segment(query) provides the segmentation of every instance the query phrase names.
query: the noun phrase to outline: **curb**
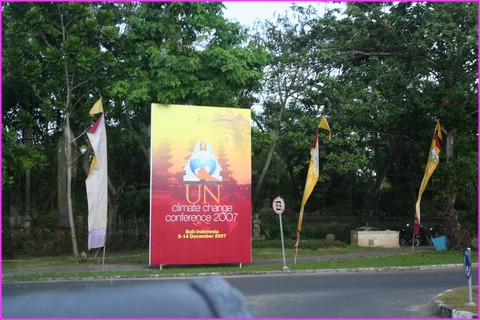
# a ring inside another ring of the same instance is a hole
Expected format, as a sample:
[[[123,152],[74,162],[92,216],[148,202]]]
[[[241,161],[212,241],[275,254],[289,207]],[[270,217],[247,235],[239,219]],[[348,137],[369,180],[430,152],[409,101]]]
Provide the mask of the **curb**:
[[[443,294],[451,291],[451,289],[443,292],[437,295],[434,300],[433,310],[435,315],[441,318],[461,318],[474,319],[478,319],[478,314],[466,311],[458,310],[452,308],[447,305],[440,299]]]
[[[101,275],[91,276],[84,276],[80,277],[76,276],[68,276],[64,278],[59,277],[53,278],[44,278],[39,281],[70,280],[105,280],[112,279],[143,278],[160,278],[164,279],[169,278],[181,278],[200,277],[213,275],[217,275],[229,277],[233,276],[264,275],[284,275],[293,274],[320,273],[324,274],[339,273],[351,273],[374,272],[388,272],[397,271],[426,270],[453,269],[459,269],[464,265],[458,264],[445,264],[443,265],[408,266],[356,268],[323,269],[282,270],[256,271],[215,272],[201,273],[152,274],[138,275],[125,275],[105,276]],[[2,282],[12,282],[17,280],[10,280],[8,276],[2,275]],[[477,265],[477,262],[471,265]]]

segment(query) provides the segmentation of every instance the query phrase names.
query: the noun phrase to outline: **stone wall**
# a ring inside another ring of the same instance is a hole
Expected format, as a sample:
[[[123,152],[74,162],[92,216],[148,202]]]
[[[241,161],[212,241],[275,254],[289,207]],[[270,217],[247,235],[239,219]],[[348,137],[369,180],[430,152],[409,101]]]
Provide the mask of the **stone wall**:
[[[351,245],[354,245],[364,247],[375,247],[396,248],[400,247],[399,240],[399,231],[389,231],[391,230],[383,231],[363,231],[351,230]]]

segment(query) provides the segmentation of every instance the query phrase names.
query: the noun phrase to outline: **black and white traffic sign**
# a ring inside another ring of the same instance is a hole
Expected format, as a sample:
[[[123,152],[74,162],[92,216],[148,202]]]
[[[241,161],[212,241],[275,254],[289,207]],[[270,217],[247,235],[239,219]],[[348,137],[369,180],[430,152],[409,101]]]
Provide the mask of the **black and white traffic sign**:
[[[274,212],[280,215],[284,212],[285,208],[285,204],[284,200],[280,197],[276,197],[273,201],[272,205]]]

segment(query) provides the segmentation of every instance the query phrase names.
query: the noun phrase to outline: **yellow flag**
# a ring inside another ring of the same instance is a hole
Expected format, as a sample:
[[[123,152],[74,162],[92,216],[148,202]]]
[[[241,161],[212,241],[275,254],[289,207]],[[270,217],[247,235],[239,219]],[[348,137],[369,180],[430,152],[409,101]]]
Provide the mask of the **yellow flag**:
[[[321,119],[319,126],[319,127],[328,131],[329,131],[329,141],[331,140],[332,136],[331,130],[325,117],[324,115]]]
[[[313,190],[318,180],[319,172],[319,163],[318,140],[318,130],[315,137],[314,143],[310,152],[311,157],[310,159],[305,186],[304,193],[302,201],[302,208],[306,202]]]
[[[304,207],[318,180],[319,172],[319,164],[318,141],[318,129],[317,129],[315,137],[313,146],[310,152],[311,157],[310,159],[304,191],[302,200],[301,205],[297,227],[297,231],[296,238],[294,246],[298,248],[302,226]]]
[[[104,112],[103,110],[102,99],[100,98],[92,107],[89,112],[89,114],[92,118],[93,116],[93,115]]]
[[[438,119],[435,128],[434,133],[429,152],[429,154],[425,171],[418,194],[418,198],[416,204],[416,210],[414,224],[414,233],[417,234],[420,230],[421,223],[420,222],[420,204],[422,195],[425,189],[430,178],[437,166],[439,162],[439,155],[441,148],[440,140],[442,140],[442,133],[440,123]]]
[[[313,145],[310,152],[311,157],[310,158],[309,166],[302,200],[301,205],[297,227],[297,231],[296,238],[294,246],[298,248],[302,226],[304,209],[305,205],[315,186],[318,180],[319,174],[319,161],[318,138],[318,128],[315,135],[315,136]],[[318,127],[331,131],[326,121],[325,117],[322,117]]]

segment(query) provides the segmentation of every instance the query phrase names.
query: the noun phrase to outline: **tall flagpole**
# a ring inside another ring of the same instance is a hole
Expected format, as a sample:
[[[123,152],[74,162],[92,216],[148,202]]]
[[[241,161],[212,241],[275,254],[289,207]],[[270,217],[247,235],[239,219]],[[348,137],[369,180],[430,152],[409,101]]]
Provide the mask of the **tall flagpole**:
[[[412,253],[414,253],[414,249],[415,239],[415,232],[413,232],[412,241]]]
[[[296,264],[298,251],[300,236],[300,232],[301,231],[297,230],[297,238],[295,246],[295,253],[294,264]],[[304,207],[304,205],[302,204],[300,212],[300,217],[303,217]]]

